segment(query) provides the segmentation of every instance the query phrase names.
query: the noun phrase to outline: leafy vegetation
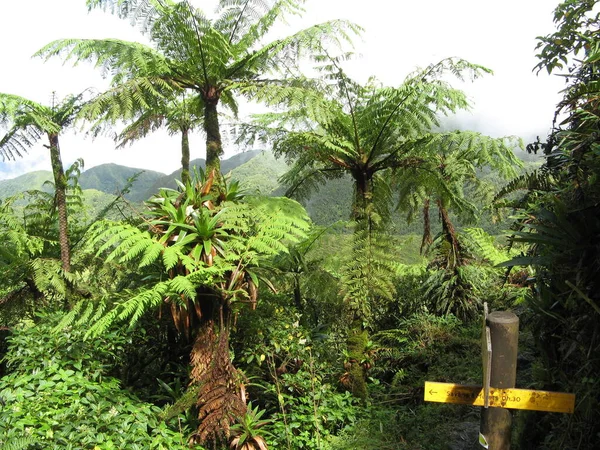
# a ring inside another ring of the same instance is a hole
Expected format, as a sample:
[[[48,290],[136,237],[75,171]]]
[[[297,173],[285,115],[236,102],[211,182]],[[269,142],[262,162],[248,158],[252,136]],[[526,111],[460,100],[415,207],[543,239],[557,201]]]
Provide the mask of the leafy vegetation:
[[[527,151],[544,153],[543,165],[527,162],[523,173],[514,151],[521,145],[518,138],[492,138],[467,130],[443,130],[440,118],[468,107],[467,94],[449,85],[449,76],[476,78],[489,70],[461,59],[447,59],[414,72],[398,87],[381,86],[374,78],[362,85],[351,80],[342,69],[346,58],[330,56],[360,28],[337,20],[264,45],[268,30],[287,15],[301,12],[302,1],[222,0],[215,21],[185,1],[141,0],[87,0],[88,7],[108,9],[139,26],[152,45],[108,40],[62,40],[47,45],[39,54],[96,63],[112,74],[110,89],[82,105],[78,96],[48,108],[8,94],[0,95],[0,125],[7,129],[0,150],[10,160],[36,139],[48,135],[50,151],[58,154],[58,132],[78,118],[91,121],[91,131],[113,133],[122,145],[162,126],[182,135],[182,171],[166,176],[108,164],[83,173],[83,161],[51,174],[34,174],[0,185],[0,446],[4,449],[315,449],[456,449],[473,447],[480,422],[477,410],[467,405],[424,405],[422,398],[425,379],[479,385],[481,378],[481,303],[518,313],[522,324],[519,386],[577,393],[574,416],[519,412],[512,435],[517,448],[567,449],[593,448],[598,434],[598,278],[598,66],[596,1],[566,0],[555,9],[556,32],[539,40],[539,70],[568,70],[568,83],[558,112],[564,115],[546,142],[530,143]],[[222,144],[217,106],[237,112],[235,93],[278,107],[236,127],[239,139],[268,142],[275,152],[254,150],[220,162]],[[185,135],[197,126],[207,133],[207,160],[190,161]],[[297,61],[309,54],[318,68],[313,79],[299,73]],[[299,196],[304,206],[283,194]]]
[[[67,181],[62,162],[59,143],[59,135],[63,130],[72,125],[79,115],[82,107],[84,94],[72,95],[61,101],[57,100],[53,94],[51,106],[45,106],[19,96],[1,93],[0,98],[0,125],[6,125],[8,130],[0,140],[0,153],[4,159],[13,159],[17,156],[21,157],[22,153],[43,137],[48,139],[47,147],[50,151],[52,170],[54,178],[55,198],[59,221],[59,237],[62,269],[69,273],[71,262],[67,216],[67,201],[66,197]]]
[[[8,372],[0,382],[0,397],[4,406],[0,411],[0,443],[3,448],[16,447],[20,442],[21,448],[36,449],[75,449],[94,448],[171,449],[186,448],[180,434],[170,428],[160,420],[160,409],[153,405],[142,401],[120,388],[118,380],[107,376],[108,369],[117,363],[123,348],[124,338],[116,334],[106,335],[101,339],[82,342],[82,330],[66,330],[59,335],[52,331],[52,324],[57,322],[55,317],[45,317],[43,324],[35,325],[31,322],[26,322],[13,329],[6,358]]]
[[[598,45],[597,32],[600,16],[595,7],[596,2],[569,0],[559,4],[554,13],[555,32],[539,39],[538,70],[546,69],[550,73],[567,70],[567,83],[563,99],[558,106],[557,115],[564,114],[562,122],[556,123],[546,142],[531,144],[529,151],[543,151],[546,161],[536,174],[529,179],[525,196],[517,203],[520,215],[511,241],[528,244],[528,250],[524,255],[509,262],[510,266],[529,264],[535,268],[534,291],[530,301],[531,327],[540,355],[534,382],[539,386],[576,393],[578,400],[575,418],[524,416],[523,423],[536,431],[522,435],[521,448],[536,446],[543,448],[590,448],[597,444],[598,424],[593,418],[598,406],[598,396],[594,393],[598,386],[598,321],[599,307],[598,280],[600,223],[598,219],[600,193],[597,182],[599,166],[598,151]]]
[[[209,172],[214,170],[216,179],[215,187],[219,185],[221,173],[220,158],[223,152],[218,106],[223,105],[237,116],[238,105],[234,94],[240,92],[255,99],[266,95],[273,96],[273,90],[285,93],[281,89],[295,80],[285,81],[286,72],[290,71],[304,54],[309,54],[334,36],[341,41],[349,41],[349,35],[358,31],[358,26],[340,20],[314,26],[290,36],[264,44],[264,38],[274,25],[287,15],[299,13],[301,1],[219,1],[217,11],[220,17],[211,21],[202,10],[194,7],[187,0],[179,2],[152,0],[88,0],[88,7],[110,8],[121,17],[131,19],[133,24],[141,23],[141,30],[151,42],[152,46],[112,39],[102,40],[85,40],[69,39],[52,42],[37,53],[46,58],[60,54],[76,62],[89,60],[113,74],[112,89],[99,95],[88,107],[86,113],[89,119],[112,122],[122,119],[133,119],[136,124],[128,128],[120,137],[125,141],[129,140],[131,131],[152,129],[157,123],[147,118],[165,117],[171,126],[181,129],[184,139],[191,125],[201,121],[206,137],[206,167]],[[176,113],[173,102],[183,94],[188,110],[185,128],[180,128],[182,115]],[[182,143],[183,180],[187,178],[189,155],[186,144]],[[185,91],[190,93],[189,99],[185,99]],[[168,108],[172,113],[164,113]]]

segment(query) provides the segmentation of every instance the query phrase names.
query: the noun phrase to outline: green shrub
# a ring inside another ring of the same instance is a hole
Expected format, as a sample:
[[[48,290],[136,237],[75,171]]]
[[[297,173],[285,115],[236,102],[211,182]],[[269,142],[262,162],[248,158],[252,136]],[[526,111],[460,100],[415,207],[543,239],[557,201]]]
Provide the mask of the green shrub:
[[[120,389],[117,379],[104,376],[104,367],[118,355],[121,343],[119,337],[108,335],[102,339],[84,342],[80,338],[81,332],[71,330],[57,335],[51,331],[54,320],[48,319],[37,325],[29,324],[16,328],[9,340],[9,348],[6,358],[8,374],[0,380],[0,448],[53,449],[91,449],[100,450],[123,449],[185,449],[185,438],[157,418],[161,410],[152,404],[142,402],[133,395]],[[24,442],[25,447],[18,447]]]
[[[342,373],[341,351],[337,352],[338,358],[334,361],[326,360],[336,354],[336,345],[330,335],[311,333],[301,326],[298,315],[292,309],[271,304],[259,309],[254,317],[247,316],[244,323],[247,327],[240,326],[245,332],[245,346],[238,356],[238,366],[242,367],[253,382],[249,387],[250,393],[260,399],[260,407],[266,410],[271,421],[263,427],[268,436],[267,442],[271,450],[321,449],[325,447],[327,440],[354,422],[358,410],[350,393],[337,391],[338,379]]]

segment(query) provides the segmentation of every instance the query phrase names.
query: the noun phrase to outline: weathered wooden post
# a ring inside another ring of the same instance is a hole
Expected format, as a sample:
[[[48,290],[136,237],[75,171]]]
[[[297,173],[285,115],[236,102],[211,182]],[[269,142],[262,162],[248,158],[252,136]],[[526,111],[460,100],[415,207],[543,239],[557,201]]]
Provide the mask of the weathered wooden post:
[[[491,450],[510,450],[512,416],[507,409],[519,409],[552,412],[573,413],[575,409],[575,394],[537,390],[515,389],[518,343],[519,318],[511,312],[499,311],[488,314],[487,304],[484,304],[484,317],[482,334],[483,386],[472,386],[450,383],[425,381],[424,401],[473,405],[482,407],[479,443],[483,448]]]
[[[490,330],[491,346],[490,384],[493,388],[500,389],[515,388],[516,375],[518,344],[518,337],[519,319],[514,313],[503,311],[495,311],[488,315],[486,323]],[[490,450],[509,450],[511,441],[511,425],[512,419],[511,412],[503,407],[482,408],[480,435],[481,445]]]

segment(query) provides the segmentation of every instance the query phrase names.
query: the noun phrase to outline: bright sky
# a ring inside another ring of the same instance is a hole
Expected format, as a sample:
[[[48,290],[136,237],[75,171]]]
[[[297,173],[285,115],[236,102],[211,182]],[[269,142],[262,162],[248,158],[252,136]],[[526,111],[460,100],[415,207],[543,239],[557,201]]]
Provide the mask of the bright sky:
[[[493,136],[518,135],[529,141],[540,135],[543,139],[549,130],[563,80],[543,73],[534,74],[536,37],[553,31],[552,12],[559,0],[430,0],[426,1],[402,0],[306,0],[304,17],[277,28],[276,33],[283,35],[325,20],[340,18],[351,20],[366,28],[362,39],[356,43],[356,51],[362,57],[347,64],[347,71],[361,82],[373,75],[388,85],[399,85],[409,72],[449,56],[457,56],[493,69],[494,75],[460,86],[473,99],[474,107],[470,113],[463,113],[451,122],[465,129],[473,129]],[[0,0],[0,54],[4,63],[0,75],[0,92],[20,95],[48,105],[53,91],[60,97],[92,87],[102,89],[108,85],[91,66],[83,64],[75,68],[58,60],[46,62],[30,58],[35,51],[56,38],[115,38],[144,41],[139,32],[126,21],[99,10],[88,13],[84,0]],[[105,137],[92,140],[80,131],[65,133],[61,138],[61,149],[65,166],[82,157],[87,168],[109,162],[168,173],[177,169],[180,163],[179,140],[160,133],[121,150],[115,150],[113,142]],[[0,162],[0,179],[11,178],[32,170],[50,170],[49,153],[41,141],[22,159]],[[192,159],[204,156],[204,137],[198,134],[191,139]],[[196,5],[211,13],[216,0],[194,0]],[[230,155],[240,150],[228,145],[225,154]]]

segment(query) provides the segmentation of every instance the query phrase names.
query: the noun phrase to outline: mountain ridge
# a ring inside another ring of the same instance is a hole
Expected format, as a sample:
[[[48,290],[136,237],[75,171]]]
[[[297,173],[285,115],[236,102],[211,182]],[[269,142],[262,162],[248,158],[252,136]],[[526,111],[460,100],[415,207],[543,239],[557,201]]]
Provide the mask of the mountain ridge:
[[[160,188],[177,188],[175,179],[180,179],[180,169],[169,174],[110,163],[105,163],[88,169],[81,173],[79,181],[84,193],[85,203],[89,207],[92,216],[114,200],[114,196],[127,185],[129,178],[140,173],[125,197],[130,202],[140,204],[158,192]],[[265,150],[253,150],[237,154],[221,162],[222,171],[225,177],[239,182],[240,190],[249,195],[269,195],[279,196],[284,194],[285,190],[279,183],[279,179],[290,167],[281,159],[276,159],[272,152]],[[352,195],[352,185],[346,178],[324,185],[307,200],[302,202],[313,220],[320,225],[328,225],[339,220],[348,220]],[[41,190],[45,181],[52,181],[52,173],[48,171],[33,171],[9,180],[0,180],[0,201],[15,194],[28,190]],[[204,169],[205,159],[194,159],[190,164],[192,174],[195,166]]]
[[[130,178],[137,175],[135,180],[125,198],[134,202],[140,202],[147,199],[162,187],[173,188],[177,187],[175,179],[180,179],[181,168],[169,174],[149,170],[125,166],[114,163],[104,163],[90,168],[82,172],[79,178],[79,183],[83,190],[94,189],[109,195],[116,195],[127,185]],[[276,166],[275,170],[269,169],[268,183],[263,180],[263,185],[260,191],[268,190],[267,195],[278,186],[277,179],[287,168],[285,164],[276,160],[270,152],[262,150],[252,150],[239,153],[221,162],[222,172],[226,174],[233,173],[238,168],[258,157],[260,161],[255,161],[252,170],[241,170],[242,178],[247,178],[252,176],[271,165]],[[0,200],[28,190],[44,190],[44,183],[53,181],[52,172],[43,170],[29,172],[14,178],[6,180],[0,180]],[[205,160],[201,158],[189,162],[192,174],[195,166],[204,170]],[[244,181],[232,176],[239,181]]]

